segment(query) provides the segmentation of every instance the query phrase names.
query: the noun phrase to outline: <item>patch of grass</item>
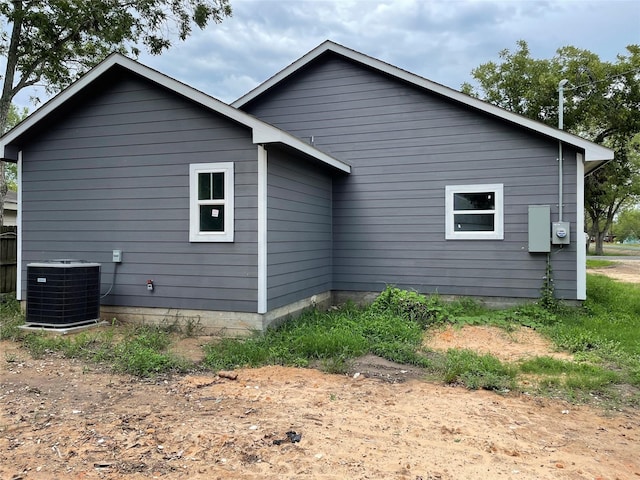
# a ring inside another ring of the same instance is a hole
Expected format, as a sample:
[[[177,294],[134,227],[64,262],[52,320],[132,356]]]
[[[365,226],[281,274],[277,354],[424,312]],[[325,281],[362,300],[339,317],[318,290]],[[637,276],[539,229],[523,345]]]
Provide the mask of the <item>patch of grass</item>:
[[[587,280],[587,286],[588,294],[585,306],[589,313],[597,315],[606,312],[614,311],[635,316],[640,316],[640,285],[620,282],[614,280],[606,277],[595,275],[588,275]]]
[[[115,346],[113,364],[115,370],[121,372],[144,377],[153,376],[161,373],[176,372],[186,372],[192,365],[167,351],[171,342],[169,333],[160,327],[148,326],[137,326],[133,333]]]
[[[422,340],[422,329],[416,322],[366,309],[360,309],[350,305],[341,310],[330,312],[310,311],[293,321],[287,322],[277,329],[270,330],[263,335],[256,335],[247,339],[225,339],[205,346],[205,364],[214,370],[246,366],[255,366],[267,364],[306,366],[311,362],[317,362],[329,371],[344,370],[348,360],[370,352],[391,360],[406,363],[420,364],[424,361],[417,350]]]
[[[430,367],[432,362],[421,347],[425,325],[443,321],[449,315],[446,305],[436,297],[428,297],[412,292],[405,292],[389,287],[370,308],[361,308],[349,304],[338,310],[327,312],[309,311],[296,319],[285,323],[278,328],[247,339],[227,339],[205,346],[205,364],[214,370],[245,366],[272,364],[305,366],[311,363],[316,364],[329,371],[344,370],[349,360],[367,353],[372,353],[392,361],[426,367]],[[460,311],[472,307],[471,302],[461,303],[454,307]]]
[[[269,363],[270,354],[268,346],[257,334],[253,337],[248,339],[240,339],[224,338],[216,342],[204,346],[205,355],[205,364],[210,368],[216,371],[229,369],[241,366],[255,367]]]
[[[343,356],[338,356],[321,360],[320,364],[321,370],[327,373],[336,374],[342,374],[346,373],[350,370],[351,364],[351,359],[347,358]]]
[[[350,304],[329,312],[310,311],[267,332],[242,339],[220,339],[205,346],[204,367],[217,370],[266,365],[315,366],[332,373],[346,373],[353,358],[372,353],[395,362],[423,367],[430,377],[469,388],[501,391],[519,389],[518,380],[534,376],[538,391],[573,400],[595,396],[628,404],[640,402],[640,286],[616,282],[605,277],[588,275],[588,299],[582,308],[569,308],[558,302],[545,306],[539,302],[498,311],[486,309],[482,304],[468,299],[447,303],[437,296],[429,296],[388,287],[369,308],[360,308]],[[196,333],[200,321],[195,318],[186,323],[187,332],[180,330],[175,322],[157,326],[115,327],[68,336],[54,336],[30,333],[19,336],[35,357],[51,352],[104,365],[116,371],[142,376],[150,376],[170,372],[184,372],[195,367],[168,352],[172,336]],[[522,325],[536,329],[551,338],[559,348],[573,353],[577,361],[569,362],[543,357],[512,364],[504,363],[490,355],[481,355],[468,350],[451,350],[445,353],[432,352],[422,347],[425,330],[446,325],[493,325],[513,332]],[[6,317],[21,322],[20,306],[14,303],[1,308],[4,329]]]
[[[515,387],[515,379],[517,370],[511,366],[503,364],[495,357],[491,355],[481,355],[473,351],[464,349],[460,350],[456,349],[449,349],[446,354],[443,371],[444,381],[451,384],[459,383],[470,389],[483,389],[501,391],[510,390]]]
[[[573,353],[577,363],[568,363],[556,364],[556,369],[562,369],[561,373],[548,371],[554,363],[546,359],[547,366],[537,365],[540,374],[545,376],[541,385],[558,389],[575,398],[583,398],[596,393],[606,401],[624,401],[616,399],[621,386],[626,385],[624,389],[637,392],[640,387],[640,286],[616,281],[604,276],[596,275],[587,275],[587,299],[582,308],[566,309],[558,314],[559,322],[542,329],[554,342],[558,348]],[[521,368],[534,368],[529,364],[523,364]],[[632,394],[627,401],[637,394]]]
[[[560,347],[575,353],[580,352],[596,351],[605,358],[625,356],[640,356],[640,285],[623,283],[598,275],[587,275],[587,289],[588,293],[583,310],[573,309],[562,314],[562,321],[550,330],[550,335]]]
[[[269,364],[294,365],[318,365],[327,372],[342,372],[347,370],[350,360],[368,352],[395,362],[423,367],[434,373],[443,375],[446,382],[463,384],[470,388],[483,388],[495,390],[512,389],[515,370],[502,364],[490,355],[480,356],[468,351],[461,353],[452,351],[445,356],[427,351],[422,347],[424,329],[430,325],[438,325],[452,317],[452,312],[479,314],[487,310],[475,302],[463,300],[450,305],[443,302],[437,297],[427,297],[414,292],[403,291],[390,287],[381,294],[370,308],[359,308],[349,305],[340,310],[328,312],[307,312],[300,317],[264,334],[245,339],[224,339],[206,346],[206,365],[215,370]]]
[[[424,367],[434,378],[475,389],[479,388],[500,391],[518,389],[519,376],[536,375],[541,391],[547,390],[568,399],[585,398],[594,392],[612,395],[612,387],[626,383],[634,386],[640,379],[640,360],[634,360],[633,350],[625,350],[639,345],[637,335],[625,346],[620,343],[618,331],[637,326],[629,317],[637,308],[627,301],[622,312],[611,308],[611,303],[620,303],[620,297],[630,294],[625,286],[620,292],[599,284],[602,280],[590,278],[589,289],[594,293],[585,308],[571,308],[555,302],[552,309],[535,303],[498,311],[488,310],[478,303],[464,300],[449,305],[436,297],[426,297],[415,292],[405,292],[389,286],[368,309],[349,306],[337,311],[323,313],[314,311],[265,334],[242,340],[227,339],[206,347],[206,364],[214,369],[273,364],[306,366],[312,364],[332,372],[346,372],[350,360],[365,353],[372,353],[396,362]],[[513,332],[522,325],[534,328],[550,336],[558,346],[577,355],[579,362],[563,362],[545,357],[520,364],[504,364],[492,355],[480,355],[468,350],[451,350],[444,354],[426,351],[422,346],[424,330],[445,323],[464,325],[493,325]]]
[[[563,386],[572,391],[601,391],[607,386],[619,382],[621,379],[618,373],[601,366],[585,363],[566,361],[560,360],[544,356],[546,357],[538,357],[522,362],[519,367],[521,372],[546,377],[547,383],[551,377],[555,379],[554,384]]]
[[[640,245],[638,244],[620,244],[604,243],[603,246],[603,252],[605,256],[633,256],[638,254],[637,249]],[[593,248],[592,251],[596,251]]]
[[[587,268],[599,268],[611,266],[616,264],[617,262],[613,261],[597,259],[587,259],[586,264]]]
[[[31,332],[24,335],[23,339],[23,343],[35,358],[39,358],[49,353],[58,353],[68,358],[77,358],[98,363],[102,361],[109,361],[113,356],[113,331],[108,331],[92,332],[86,331],[75,335],[63,336],[49,333],[35,332]]]
[[[605,248],[605,250],[602,255],[602,256],[609,257],[617,257],[632,256],[636,256],[638,252],[632,252],[628,250],[618,250],[612,249],[606,250]]]
[[[520,369],[523,373],[534,374],[560,375],[566,372],[567,368],[572,368],[573,364],[570,362],[565,361],[546,356],[540,356],[542,357],[537,357],[523,361],[520,365]]]
[[[20,302],[16,300],[14,296],[5,296],[0,301],[0,340],[15,340],[19,338],[21,332],[18,327],[24,323],[24,316],[21,309]]]
[[[90,331],[68,336],[62,336],[43,333],[30,333],[24,336],[24,344],[36,359],[50,353],[58,353],[68,358],[77,358],[96,363],[109,365],[114,371],[144,377],[148,377],[163,373],[176,372],[184,372],[194,367],[187,362],[167,352],[170,341],[170,334],[161,328],[150,326],[140,326],[129,329],[124,335],[122,340],[115,342],[115,331],[114,327],[101,331]]]

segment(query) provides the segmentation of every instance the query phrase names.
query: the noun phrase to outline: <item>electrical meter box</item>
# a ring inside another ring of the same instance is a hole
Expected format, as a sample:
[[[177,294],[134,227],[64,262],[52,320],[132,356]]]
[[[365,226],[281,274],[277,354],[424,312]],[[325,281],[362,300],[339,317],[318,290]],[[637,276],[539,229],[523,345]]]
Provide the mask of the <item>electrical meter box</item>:
[[[557,245],[570,245],[570,226],[569,222],[554,222],[552,225],[552,244]]]
[[[549,205],[530,205],[528,208],[528,251],[531,253],[539,253],[550,252],[551,248],[550,243],[550,228],[551,218]]]

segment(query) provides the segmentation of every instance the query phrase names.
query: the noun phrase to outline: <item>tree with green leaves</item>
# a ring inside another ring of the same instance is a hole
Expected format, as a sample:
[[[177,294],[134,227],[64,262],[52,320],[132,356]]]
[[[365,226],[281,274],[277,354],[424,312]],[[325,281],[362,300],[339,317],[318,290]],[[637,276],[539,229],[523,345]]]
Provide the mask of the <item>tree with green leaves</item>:
[[[137,56],[141,46],[152,54],[159,54],[171,47],[174,35],[183,41],[190,35],[194,26],[204,28],[211,22],[219,23],[232,12],[228,0],[102,0],[98,1],[76,0],[0,0],[0,17],[9,30],[2,35],[1,51],[6,58],[2,92],[0,99],[0,129],[4,129],[11,100],[23,88],[37,84],[44,84],[49,92],[55,92],[68,85],[112,52],[117,51]]]
[[[4,178],[5,183],[9,190],[17,191],[17,164],[0,162],[0,173]],[[5,129],[8,131],[27,117],[29,112],[27,108],[18,109],[15,105],[11,104],[9,109],[7,123]]]
[[[558,49],[555,56],[549,59],[532,58],[527,42],[520,40],[515,51],[503,50],[499,53],[499,61],[484,63],[471,72],[478,85],[463,84],[462,91],[514,112],[553,126],[558,125],[558,83],[566,78],[565,94],[564,125],[566,130],[613,149],[616,158],[585,178],[585,209],[592,234],[596,239],[596,253],[601,255],[603,240],[620,208],[640,198],[640,148],[635,139],[640,131],[640,45],[628,45],[625,54],[618,55],[615,62],[605,62],[592,52],[569,46]]]
[[[218,23],[232,14],[228,0],[0,0],[0,52],[5,58],[5,65],[0,96],[0,132],[6,131],[13,98],[23,89],[35,85],[44,85],[48,93],[55,93],[67,86],[114,51],[137,56],[142,48],[152,54],[157,55],[170,48],[175,39],[185,40],[191,34],[194,27],[204,28],[211,23]],[[0,175],[0,226],[3,218],[2,205],[7,190],[4,175]]]
[[[615,235],[617,240],[623,241],[627,241],[631,240],[636,242],[640,241],[640,208],[635,206],[632,208],[628,208],[620,212],[613,226],[613,232]]]

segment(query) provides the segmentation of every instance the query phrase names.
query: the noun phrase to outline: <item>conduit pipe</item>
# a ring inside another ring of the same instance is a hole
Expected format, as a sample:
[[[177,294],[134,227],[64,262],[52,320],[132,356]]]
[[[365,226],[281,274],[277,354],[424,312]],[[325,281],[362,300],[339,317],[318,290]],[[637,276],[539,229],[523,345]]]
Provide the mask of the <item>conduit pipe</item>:
[[[558,215],[558,221],[563,222],[563,153],[562,140],[559,140],[559,148],[558,159],[559,165],[558,178],[559,182],[558,191],[558,202],[559,206]],[[559,98],[558,107],[558,127],[561,131],[563,128],[564,95],[564,86],[568,83],[568,79],[562,79],[558,85]]]

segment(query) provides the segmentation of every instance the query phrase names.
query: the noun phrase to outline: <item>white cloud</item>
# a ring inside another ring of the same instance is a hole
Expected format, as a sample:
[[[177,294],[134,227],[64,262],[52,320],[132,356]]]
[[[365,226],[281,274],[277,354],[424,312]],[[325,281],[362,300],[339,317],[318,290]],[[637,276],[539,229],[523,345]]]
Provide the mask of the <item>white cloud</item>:
[[[517,39],[528,41],[533,57],[550,58],[560,46],[571,45],[590,50],[605,60],[615,60],[615,54],[623,53],[627,44],[640,43],[640,3],[636,0],[523,0],[428,0],[231,0],[234,16],[203,31],[196,31],[186,42],[176,44],[171,50],[159,57],[143,55],[140,60],[150,66],[225,101],[233,101],[325,40],[330,39],[346,46],[454,88],[471,79],[470,71],[482,63],[497,59],[500,49],[515,49]]]

